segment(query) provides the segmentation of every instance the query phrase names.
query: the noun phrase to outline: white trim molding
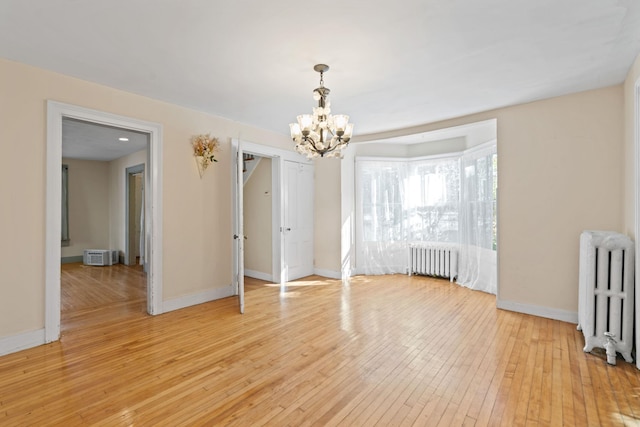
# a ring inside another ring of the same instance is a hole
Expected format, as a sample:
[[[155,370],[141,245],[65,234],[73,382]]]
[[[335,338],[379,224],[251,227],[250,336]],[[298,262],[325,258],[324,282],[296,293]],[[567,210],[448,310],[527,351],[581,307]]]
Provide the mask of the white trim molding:
[[[342,272],[323,269],[319,269],[315,268],[314,270],[314,274],[320,276],[332,279],[336,279],[341,280],[342,278]]]
[[[270,274],[257,271],[244,268],[244,272],[245,276],[247,276],[253,278],[270,282],[273,282],[273,275]]]
[[[29,348],[45,344],[45,328],[33,331],[27,332],[16,335],[0,338],[0,356],[20,351]]]
[[[170,299],[165,301],[162,308],[164,313],[216,300],[233,296],[235,293],[232,284],[227,285],[227,286],[210,290],[203,292]]]
[[[502,300],[496,299],[496,308],[505,310],[547,318],[566,322],[576,324],[578,323],[578,313],[564,310],[528,304],[524,304],[511,301]]]

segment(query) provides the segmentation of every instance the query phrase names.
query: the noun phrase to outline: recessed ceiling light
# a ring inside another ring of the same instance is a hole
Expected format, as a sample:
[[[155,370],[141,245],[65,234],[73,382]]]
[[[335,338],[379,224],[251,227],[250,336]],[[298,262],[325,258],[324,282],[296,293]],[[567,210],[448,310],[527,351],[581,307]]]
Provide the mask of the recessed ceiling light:
[[[120,136],[119,141],[124,142],[128,142],[129,140],[129,138],[125,137],[121,137]]]

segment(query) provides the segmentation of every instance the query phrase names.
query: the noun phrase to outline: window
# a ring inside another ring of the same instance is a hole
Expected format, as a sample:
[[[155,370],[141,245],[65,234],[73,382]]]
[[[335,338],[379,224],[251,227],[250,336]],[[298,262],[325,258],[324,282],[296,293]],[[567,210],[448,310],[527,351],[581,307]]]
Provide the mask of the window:
[[[405,214],[403,204],[403,184],[405,180],[405,168],[403,164],[391,162],[385,164],[374,160],[373,162],[362,162],[361,167],[361,175],[362,227],[364,241],[375,242],[400,241],[406,239],[404,219]]]
[[[496,294],[497,289],[496,238],[497,150],[495,141],[454,154],[414,159],[391,159],[359,158],[356,162],[356,270],[362,274],[389,274],[406,272],[408,265],[408,244],[418,242],[454,244],[459,248],[458,267],[458,284]]]
[[[410,172],[408,181],[406,206],[407,210],[409,233],[408,239],[412,241],[435,242],[457,242],[459,220],[458,215],[459,207],[460,185],[459,158],[441,158],[430,160],[421,160],[410,163]]]
[[[497,243],[496,238],[496,204],[497,182],[497,156],[496,152],[485,152],[470,155],[463,158],[464,175],[461,202],[461,210],[465,223],[465,229],[467,230],[466,243],[482,248],[496,250]]]
[[[418,241],[457,242],[460,187],[459,156],[451,157],[410,161],[360,160],[358,164],[359,193],[358,198],[361,202],[362,241],[368,242]]]

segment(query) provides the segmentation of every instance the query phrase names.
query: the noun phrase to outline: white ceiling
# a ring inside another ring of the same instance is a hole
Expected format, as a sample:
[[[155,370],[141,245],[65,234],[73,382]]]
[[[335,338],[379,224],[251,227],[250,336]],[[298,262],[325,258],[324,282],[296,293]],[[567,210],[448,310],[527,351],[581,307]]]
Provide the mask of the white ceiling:
[[[147,148],[149,134],[128,130],[63,117],[62,124],[62,157],[88,160],[105,161],[110,161]],[[121,141],[120,138],[126,138],[128,141]]]
[[[246,0],[82,0],[49,0],[43,1],[1,0],[0,5],[0,56],[286,134],[295,115],[312,111],[312,89],[318,85],[319,77],[312,65],[322,62],[331,66],[324,83],[331,89],[332,112],[350,114],[355,136],[401,129],[490,109],[621,83],[640,50],[640,0],[631,0],[359,0],[327,0],[320,2],[301,0],[250,1]]]

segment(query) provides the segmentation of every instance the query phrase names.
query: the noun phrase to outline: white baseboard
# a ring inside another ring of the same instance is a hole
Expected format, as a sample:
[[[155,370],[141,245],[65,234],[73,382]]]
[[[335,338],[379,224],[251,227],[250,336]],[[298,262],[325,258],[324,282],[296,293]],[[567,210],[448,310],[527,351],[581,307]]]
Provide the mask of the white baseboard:
[[[199,293],[171,299],[167,300],[163,302],[163,313],[164,313],[215,300],[228,297],[234,295],[232,284],[227,286]]]
[[[273,282],[273,276],[269,274],[257,271],[246,269],[244,271],[244,275],[249,277],[267,281],[269,282]]]
[[[322,269],[314,269],[314,274],[317,275],[333,279],[342,279],[342,277],[341,272],[337,271],[328,270]]]
[[[497,300],[497,308],[520,313],[528,314],[551,319],[577,324],[578,322],[578,313],[564,310],[540,306],[525,304],[509,301],[501,300]]]
[[[0,338],[0,356],[1,356],[45,344],[45,330],[42,329],[37,330],[6,337]]]

